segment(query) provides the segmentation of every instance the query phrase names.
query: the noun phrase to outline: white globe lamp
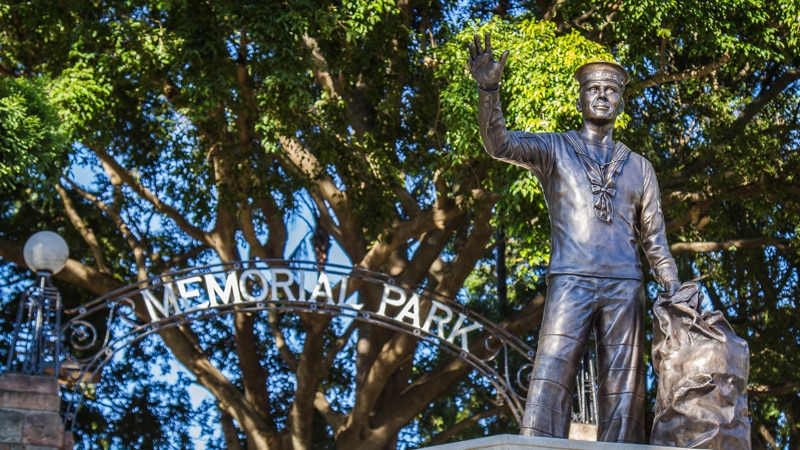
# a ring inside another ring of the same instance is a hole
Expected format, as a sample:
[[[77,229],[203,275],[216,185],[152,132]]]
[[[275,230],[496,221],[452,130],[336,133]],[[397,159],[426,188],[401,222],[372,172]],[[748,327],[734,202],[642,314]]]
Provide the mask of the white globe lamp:
[[[32,235],[25,244],[23,250],[23,254],[24,260],[30,269],[37,273],[42,272],[47,272],[55,274],[62,270],[66,263],[69,256],[69,251],[66,243],[64,239],[56,233],[51,231],[41,231]]]

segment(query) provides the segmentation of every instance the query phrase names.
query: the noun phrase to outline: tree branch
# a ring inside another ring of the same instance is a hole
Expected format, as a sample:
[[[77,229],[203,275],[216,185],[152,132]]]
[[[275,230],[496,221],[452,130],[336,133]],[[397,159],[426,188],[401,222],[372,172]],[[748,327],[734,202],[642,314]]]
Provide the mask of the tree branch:
[[[350,239],[346,239],[342,229],[338,226],[336,221],[328,207],[328,203],[324,197],[317,192],[310,191],[309,194],[316,209],[317,219],[322,226],[329,234],[333,239],[342,245],[348,255],[353,259],[355,255],[359,255],[363,257],[365,245],[364,241],[354,242],[350,242],[351,240],[356,241],[360,239],[364,235],[358,235],[357,237],[349,236]]]
[[[251,208],[249,203],[244,202],[240,205],[239,216],[239,221],[240,227],[245,238],[250,247],[250,258],[256,258],[267,259],[271,258],[267,254],[266,246],[261,243],[255,230],[254,221]]]
[[[651,77],[636,83],[632,83],[626,90],[626,94],[631,93],[661,84],[678,82],[690,79],[701,78],[712,73],[730,61],[731,57],[729,53],[724,53],[720,58],[713,62],[696,69],[690,69],[677,72],[668,72],[663,68]]]
[[[242,192],[235,187],[238,185],[236,173],[232,167],[237,163],[237,159],[226,152],[220,151],[212,151],[209,159],[212,163],[215,185],[217,190],[218,200],[216,206],[216,219],[212,233],[203,233],[210,246],[214,248],[222,261],[231,261],[239,259],[238,250],[235,243],[236,221],[234,212],[241,200]]]
[[[275,311],[271,309],[268,313],[269,328],[275,342],[275,344],[281,358],[287,365],[292,372],[296,373],[298,362],[291,350],[288,346],[286,342],[285,336],[281,328],[279,314]]]
[[[541,0],[537,0],[537,3],[542,15],[542,19],[546,21],[551,21],[555,20],[559,8],[566,0],[555,0],[549,1]]]
[[[711,302],[714,309],[718,311],[724,311],[727,309],[723,303],[720,297],[714,289],[708,289],[707,292],[709,299]]]
[[[766,105],[780,94],[785,89],[791,84],[800,79],[800,69],[794,68],[785,71],[778,79],[767,85],[762,87],[759,91],[759,95],[749,103],[747,105],[733,122],[729,128],[730,132],[723,134],[722,145],[729,144],[733,141],[733,137],[736,136],[738,130],[743,130],[746,126]]]
[[[258,444],[262,448],[278,448],[271,446],[270,442],[277,441],[277,435],[270,425],[257,410],[220,370],[209,361],[205,353],[196,343],[196,339],[190,339],[184,334],[186,330],[170,327],[161,329],[159,333],[164,341],[170,348],[178,361],[182,364],[197,377],[197,381],[209,390],[219,402],[221,410],[231,415],[239,424],[248,436],[249,440]]]
[[[437,201],[435,205],[412,218],[396,224],[392,229],[381,235],[362,259],[358,261],[357,266],[374,270],[378,268],[386,261],[393,251],[406,243],[409,239],[417,237],[433,229],[446,229],[446,223],[461,213],[452,201],[445,204]]]
[[[275,203],[274,199],[271,197],[257,203],[264,216],[268,229],[268,234],[267,241],[264,246],[265,257],[270,258],[279,258],[283,257],[288,235],[286,225],[283,221],[282,213],[279,207]]]
[[[68,218],[90,248],[94,257],[98,270],[102,273],[108,274],[112,273],[105,258],[104,252],[92,228],[88,226],[76,210],[72,201],[69,197],[68,193],[61,183],[56,184],[56,190],[60,197],[66,214]]]
[[[316,392],[314,403],[315,409],[321,414],[328,424],[333,430],[338,430],[341,426],[344,419],[344,415],[333,410],[330,404],[322,392]]]
[[[293,449],[305,449],[312,448],[313,436],[311,432],[313,419],[319,382],[320,366],[323,360],[323,336],[332,318],[316,314],[300,314],[301,318],[305,324],[306,334],[303,350],[298,361],[296,376],[297,387],[295,391],[295,399],[288,414],[288,423],[287,428],[290,434],[290,438]]]
[[[788,240],[770,237],[757,237],[759,238],[739,239],[733,239],[725,241],[715,242],[683,242],[675,243],[670,246],[670,250],[673,255],[679,254],[702,253],[735,249],[744,249],[764,247],[774,247],[780,250],[790,252],[797,252],[798,250],[790,245]]]
[[[317,40],[307,34],[303,34],[302,41],[305,47],[311,51],[311,60],[313,63],[311,69],[315,79],[322,87],[330,93],[333,98],[337,98],[341,97],[339,85],[330,72],[328,63],[320,49]]]
[[[394,185],[392,187],[392,191],[397,198],[402,208],[404,213],[409,217],[413,217],[420,212],[420,208],[418,203],[414,197],[405,189],[402,186]]]
[[[775,449],[780,448],[777,444],[775,439],[764,424],[759,420],[757,423],[757,428],[759,433],[765,440],[768,443]],[[755,423],[755,417],[754,420]]]
[[[143,280],[147,278],[148,274],[145,255],[146,251],[145,247],[140,239],[136,237],[127,224],[116,209],[110,207],[104,202],[95,196],[82,189],[78,184],[69,179],[65,178],[73,189],[84,198],[92,203],[110,218],[124,238],[134,254],[134,259],[136,263],[137,275],[137,280]],[[112,183],[117,182],[113,178]]]
[[[389,341],[385,343],[380,353],[372,364],[364,381],[357,393],[355,403],[348,417],[348,425],[360,423],[366,424],[375,403],[379,397],[382,390],[393,373],[405,362],[409,361],[413,355],[413,350],[416,346],[417,339],[403,333],[396,333]]]
[[[585,13],[569,21],[565,21],[559,24],[557,28],[557,33],[561,34],[565,33],[569,31],[573,28],[580,28],[581,24],[593,16],[595,12],[599,9],[598,5],[594,4]],[[560,2],[556,2],[557,5]]]
[[[284,151],[284,155],[288,157],[288,161],[284,159],[287,169],[298,172],[313,184],[312,198],[317,195],[324,201],[319,214],[326,214],[328,206],[332,209],[338,220],[338,228],[333,221],[325,224],[326,230],[337,239],[352,260],[359,260],[363,257],[364,249],[360,246],[362,233],[361,229],[352,210],[347,193],[337,188],[335,184],[325,172],[324,168],[317,158],[310,152],[306,150],[303,144],[296,139],[280,135],[278,139]],[[345,235],[350,239],[344,239]]]
[[[334,361],[339,352],[343,349],[345,345],[349,340],[356,328],[359,321],[352,320],[348,327],[335,341],[332,347],[328,350],[322,369],[321,379],[326,380],[328,379],[330,368],[334,366]]]
[[[151,262],[151,273],[160,273],[165,271],[169,268],[184,265],[188,260],[196,257],[201,253],[209,248],[208,246],[203,244],[195,247],[180,255],[173,255],[172,257],[165,259],[161,257],[158,253],[151,254],[150,258]]]
[[[220,418],[221,426],[225,440],[226,448],[229,450],[242,450],[239,440],[237,431],[234,424],[232,416],[225,411],[220,411]]]
[[[768,85],[762,87],[758,96],[747,105],[730,125],[726,132],[721,133],[722,137],[713,147],[712,152],[705,157],[696,159],[687,164],[683,169],[676,171],[666,183],[662,184],[662,188],[682,185],[690,177],[699,173],[709,167],[713,167],[718,164],[718,153],[733,142],[735,138],[741,134],[748,124],[759,112],[785,89],[800,78],[800,69],[788,69],[782,76]]]
[[[119,163],[104,150],[99,148],[93,148],[94,153],[105,163],[107,168],[110,170],[143,199],[152,204],[156,210],[163,213],[172,220],[183,230],[194,239],[212,246],[213,244],[208,235],[201,229],[189,223],[183,215],[175,208],[166,204],[151,191],[137,181],[133,175],[122,167]]]
[[[490,224],[491,212],[494,202],[488,199],[475,198],[476,205],[474,207],[472,229],[465,243],[461,248],[456,250],[456,256],[448,265],[436,289],[437,293],[449,298],[455,298],[458,291],[484,251],[493,234],[493,230]]]
[[[109,274],[105,274],[97,270],[84,265],[73,259],[68,259],[64,268],[53,277],[79,287],[99,296],[124,286],[124,284]],[[20,267],[29,267],[24,263],[23,252],[23,245],[0,235],[0,258],[5,261],[13,263]]]
[[[16,78],[19,76],[18,75],[15,70],[14,70],[9,67],[4,63],[0,63],[0,74],[4,75],[5,77],[12,78]]]
[[[752,385],[748,387],[748,394],[754,397],[764,398],[765,397],[780,397],[795,394],[800,390],[800,379],[796,379],[792,380],[789,380],[779,384],[763,385]]]
[[[236,350],[239,357],[239,366],[242,372],[241,376],[246,400],[252,405],[254,410],[265,421],[271,424],[271,403],[267,389],[268,371],[261,365],[256,346],[258,336],[254,331],[255,316],[251,313],[241,312],[234,315],[235,337]]]
[[[434,229],[424,233],[424,234],[419,240],[419,246],[414,252],[411,260],[406,266],[402,273],[402,278],[410,281],[414,283],[420,283],[428,274],[431,267],[436,261],[444,248],[447,244],[448,238],[452,233],[449,231],[438,229]],[[458,220],[469,220],[468,216],[464,214]]]

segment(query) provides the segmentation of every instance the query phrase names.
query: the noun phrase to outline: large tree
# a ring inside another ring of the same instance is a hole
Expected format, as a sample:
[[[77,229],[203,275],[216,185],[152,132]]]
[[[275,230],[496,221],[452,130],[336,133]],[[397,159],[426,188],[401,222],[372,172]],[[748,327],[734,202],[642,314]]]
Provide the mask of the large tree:
[[[339,262],[385,273],[453,299],[491,242],[493,209],[504,181],[517,175],[486,161],[474,125],[474,86],[463,68],[468,31],[456,40],[443,16],[447,4],[399,2],[293,2],[266,6],[249,3],[121,2],[95,4],[78,1],[59,7],[27,2],[6,5],[1,13],[4,30],[2,70],[8,80],[43,80],[41,93],[60,114],[61,122],[45,129],[53,144],[25,143],[32,160],[68,149],[70,161],[58,175],[13,182],[3,193],[3,221],[0,249],[7,273],[22,273],[21,245],[33,229],[55,228],[67,238],[73,256],[58,277],[68,307],[152,276],[205,262],[282,258],[298,252],[289,244],[306,219],[313,236],[313,258],[324,263],[331,245],[340,250]],[[226,448],[286,448],[392,448],[398,444],[398,433],[467,375],[470,367],[457,360],[419,361],[417,338],[367,324],[343,326],[319,314],[294,315],[238,313],[221,319],[161,329],[158,337],[129,350],[77,418],[85,445],[165,446],[185,444],[187,408],[161,380],[145,386],[142,380],[170,370],[158,361],[177,359],[191,376],[178,379],[182,386],[193,380],[210,392]],[[553,24],[530,21],[513,42],[519,51],[550,55],[516,70],[518,83],[535,112],[563,130],[571,109],[564,81],[580,62],[605,54],[602,47],[572,34],[557,40]],[[503,415],[507,409],[473,399],[475,405],[456,415],[473,421]],[[532,303],[528,312],[510,311],[505,324],[517,333],[530,329],[540,303]],[[376,310],[380,295],[365,289],[360,298],[366,309]],[[539,87],[522,84],[533,73],[543,82]],[[558,52],[571,57],[571,64],[559,65]]]
[[[475,86],[464,71],[465,45],[472,33],[458,18],[500,16],[507,21],[489,23],[497,48],[513,51],[502,86],[510,126],[535,131],[563,130],[577,125],[571,71],[584,61],[614,53],[633,75],[619,138],[652,160],[659,172],[672,245],[684,279],[701,279],[714,307],[725,312],[752,348],[751,400],[755,447],[797,445],[797,321],[797,152],[798,4],[784,1],[475,2],[473,12],[443,2],[385,1],[320,2],[302,1],[262,5],[255,2],[116,1],[6,2],[0,6],[3,137],[2,181],[0,247],[5,275],[17,280],[24,273],[20,247],[33,230],[56,228],[69,240],[72,257],[57,280],[72,305],[151,276],[197,263],[289,257],[302,214],[308,218],[320,260],[333,243],[349,264],[394,275],[452,299],[459,295],[518,333],[529,332],[539,319],[541,276],[547,253],[546,210],[531,175],[490,161],[482,151],[474,121]],[[418,435],[428,436],[460,419],[487,429],[502,409],[467,396],[450,402],[441,399],[469,370],[455,361],[418,362],[415,339],[368,325],[340,330],[322,315],[289,316],[234,314],[230,320],[163,330],[152,346],[139,348],[143,361],[177,359],[197,383],[209,390],[227,448],[312,448],[392,448],[404,426],[419,417]],[[151,387],[134,389],[129,403],[96,409],[105,444],[127,438],[141,446],[168,446],[170,434],[154,432],[142,416],[178,424],[189,415],[177,403],[171,417]],[[492,247],[507,241],[512,286],[507,304],[495,304]],[[134,385],[151,368],[144,362],[109,374]],[[366,308],[376,308],[378,299],[364,292]],[[439,439],[470,435],[442,432]],[[428,373],[415,373],[410,361]]]

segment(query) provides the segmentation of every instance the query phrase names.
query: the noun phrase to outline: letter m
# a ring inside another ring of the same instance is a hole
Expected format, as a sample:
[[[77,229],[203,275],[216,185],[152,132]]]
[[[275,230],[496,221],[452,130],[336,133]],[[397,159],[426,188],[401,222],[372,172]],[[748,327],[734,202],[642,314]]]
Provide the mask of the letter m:
[[[171,284],[164,285],[164,291],[163,300],[160,302],[150,290],[146,289],[142,291],[142,295],[146,307],[150,317],[150,322],[155,322],[161,319],[167,318],[170,314],[170,304],[175,312],[180,312],[181,310]]]

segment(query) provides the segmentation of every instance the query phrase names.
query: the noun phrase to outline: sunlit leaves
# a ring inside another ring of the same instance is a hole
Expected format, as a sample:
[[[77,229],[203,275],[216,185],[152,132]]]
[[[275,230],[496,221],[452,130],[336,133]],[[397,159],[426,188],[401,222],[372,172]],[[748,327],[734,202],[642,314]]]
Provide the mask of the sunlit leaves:
[[[80,133],[84,127],[90,126],[108,127],[102,122],[111,119],[107,116],[111,102],[112,87],[107,71],[93,63],[91,56],[88,60],[82,61],[64,70],[59,78],[54,81],[53,101],[59,108],[61,118],[67,128],[76,134]]]
[[[56,176],[59,169],[65,167],[65,141],[55,108],[50,104],[46,91],[48,87],[44,80],[35,80],[0,78],[0,194],[15,187],[30,186],[31,182],[45,176]]]

